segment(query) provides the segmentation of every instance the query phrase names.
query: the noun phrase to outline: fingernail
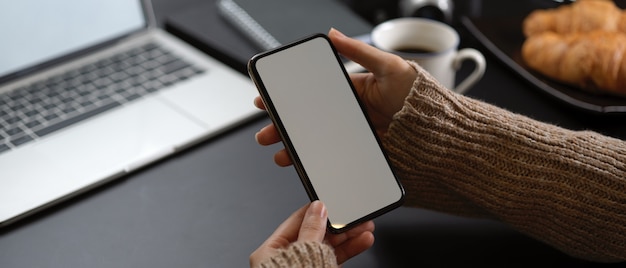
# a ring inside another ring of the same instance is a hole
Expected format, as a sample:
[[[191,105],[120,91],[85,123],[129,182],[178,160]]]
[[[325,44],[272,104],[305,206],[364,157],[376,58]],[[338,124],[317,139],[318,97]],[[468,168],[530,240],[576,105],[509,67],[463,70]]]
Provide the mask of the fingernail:
[[[311,207],[310,208],[314,211],[318,212],[319,217],[323,218],[327,217],[327,211],[325,206],[321,201],[317,200],[316,200],[311,203]]]
[[[260,131],[258,132],[256,132],[254,136],[256,142],[259,143],[259,137],[258,137],[260,133]]]
[[[329,31],[334,32],[334,34],[338,37],[346,37],[342,32],[334,28],[330,28],[332,29]]]

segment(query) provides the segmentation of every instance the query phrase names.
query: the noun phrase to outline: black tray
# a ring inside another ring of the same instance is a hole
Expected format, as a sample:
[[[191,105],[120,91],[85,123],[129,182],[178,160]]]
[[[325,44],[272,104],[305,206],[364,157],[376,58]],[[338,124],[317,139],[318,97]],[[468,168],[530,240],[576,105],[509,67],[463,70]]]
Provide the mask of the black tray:
[[[461,18],[461,22],[466,29],[484,46],[494,55],[506,65],[518,74],[541,90],[556,98],[569,104],[587,111],[599,113],[626,113],[626,98],[615,96],[603,95],[586,92],[578,88],[560,83],[550,79],[528,68],[521,59],[521,48],[525,39],[521,27],[524,16],[509,16],[505,17],[489,17],[473,18],[465,17]]]

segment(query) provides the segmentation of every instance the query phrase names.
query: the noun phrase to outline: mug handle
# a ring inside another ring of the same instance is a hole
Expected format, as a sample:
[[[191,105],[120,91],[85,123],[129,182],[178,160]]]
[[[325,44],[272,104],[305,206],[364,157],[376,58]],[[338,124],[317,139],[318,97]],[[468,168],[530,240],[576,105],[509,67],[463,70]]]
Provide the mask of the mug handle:
[[[475,67],[468,77],[463,80],[459,85],[454,88],[454,91],[460,94],[464,93],[472,86],[482,78],[486,69],[486,62],[483,54],[475,49],[471,48],[465,48],[460,50],[459,50],[453,62],[453,67],[455,71],[460,69],[462,62],[466,60],[473,60],[475,63]]]

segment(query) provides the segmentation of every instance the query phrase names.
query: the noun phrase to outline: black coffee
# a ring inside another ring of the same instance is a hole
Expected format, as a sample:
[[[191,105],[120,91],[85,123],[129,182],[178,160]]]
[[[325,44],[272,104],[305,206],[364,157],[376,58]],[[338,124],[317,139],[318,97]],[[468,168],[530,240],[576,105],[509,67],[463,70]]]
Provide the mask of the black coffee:
[[[434,50],[429,48],[417,47],[402,47],[394,50],[404,53],[425,54],[432,53],[436,51]]]

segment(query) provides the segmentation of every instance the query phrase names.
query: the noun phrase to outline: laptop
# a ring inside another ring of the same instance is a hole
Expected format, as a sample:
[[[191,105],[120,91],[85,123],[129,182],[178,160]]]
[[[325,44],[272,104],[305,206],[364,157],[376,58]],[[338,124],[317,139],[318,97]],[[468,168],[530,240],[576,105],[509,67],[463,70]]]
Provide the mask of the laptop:
[[[157,160],[228,130],[260,114],[251,102],[258,93],[249,78],[197,50],[155,26],[150,2],[139,0],[65,0],[51,1],[22,0],[3,2],[0,6],[0,79],[0,227],[129,173]]]

